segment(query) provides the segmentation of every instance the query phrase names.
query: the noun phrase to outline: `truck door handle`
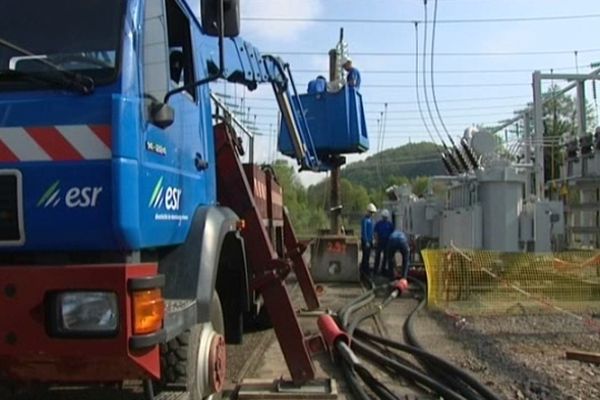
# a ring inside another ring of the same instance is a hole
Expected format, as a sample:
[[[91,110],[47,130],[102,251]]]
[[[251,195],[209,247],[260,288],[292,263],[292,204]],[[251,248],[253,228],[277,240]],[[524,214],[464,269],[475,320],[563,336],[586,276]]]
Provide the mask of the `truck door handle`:
[[[203,158],[201,154],[200,153],[196,153],[194,161],[195,166],[198,171],[203,171],[209,168],[209,163],[205,160]]]

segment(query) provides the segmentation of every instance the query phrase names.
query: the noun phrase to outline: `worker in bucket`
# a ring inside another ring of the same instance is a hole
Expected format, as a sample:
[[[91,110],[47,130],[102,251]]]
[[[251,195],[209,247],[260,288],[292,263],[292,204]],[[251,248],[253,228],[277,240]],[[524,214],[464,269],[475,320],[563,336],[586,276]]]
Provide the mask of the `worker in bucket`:
[[[384,275],[390,279],[394,279],[395,261],[395,253],[400,252],[402,256],[402,271],[401,278],[406,284],[406,281],[410,264],[410,250],[408,240],[404,232],[398,229],[396,229],[390,234],[387,245],[387,262],[388,260],[387,268],[384,272]]]
[[[387,245],[389,237],[394,230],[394,224],[391,222],[390,213],[387,209],[383,209],[381,213],[381,219],[374,225],[374,236],[376,245],[375,252],[375,256],[374,273],[377,274],[386,270],[387,260]],[[383,254],[383,262],[381,259]]]
[[[309,94],[316,94],[323,93],[326,91],[327,87],[327,80],[321,75],[319,75],[308,83],[307,92]]]
[[[343,67],[347,74],[347,78],[346,78],[348,86],[353,87],[357,90],[361,89],[360,88],[361,82],[361,77],[360,73],[357,68],[353,66],[351,58],[347,57],[343,63]]]
[[[361,222],[361,242],[362,258],[360,268],[360,273],[366,275],[370,275],[370,267],[369,265],[371,249],[373,245],[373,216],[377,210],[374,204],[370,203],[367,207],[366,214],[363,218]]]

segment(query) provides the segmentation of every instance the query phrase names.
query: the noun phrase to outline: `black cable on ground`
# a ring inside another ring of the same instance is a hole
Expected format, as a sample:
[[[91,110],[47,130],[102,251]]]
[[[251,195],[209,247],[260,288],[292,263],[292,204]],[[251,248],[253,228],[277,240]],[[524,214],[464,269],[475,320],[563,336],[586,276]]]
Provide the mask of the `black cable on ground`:
[[[457,370],[461,371],[458,375],[454,373],[448,373],[448,369],[445,365],[440,363],[428,356],[421,355],[415,357],[432,373],[469,399],[477,400],[481,397],[490,400],[500,400],[500,398],[493,393],[484,385],[465,371],[455,366],[453,372]],[[414,319],[418,313],[424,306],[427,298],[423,297],[419,304],[410,314],[406,320],[404,326],[404,332],[406,340],[409,344],[418,349],[424,351],[424,347],[419,341],[415,332],[413,324]],[[409,277],[409,280],[420,288],[425,295],[426,292],[425,285],[420,280]]]
[[[409,353],[417,357],[423,357],[439,365],[446,370],[452,373],[454,377],[458,377],[475,389],[484,397],[491,400],[498,400],[500,399],[485,386],[480,383],[475,377],[463,369],[457,367],[444,359],[439,357],[420,348],[411,346],[385,338],[376,335],[360,329],[355,330],[355,337],[364,340],[368,340]]]
[[[352,348],[356,350],[356,352],[370,359],[379,365],[392,367],[399,373],[410,378],[415,381],[430,389],[436,393],[444,397],[445,400],[464,400],[464,398],[457,393],[453,391],[436,380],[428,376],[414,368],[409,367],[402,364],[371,349],[360,341],[354,340],[352,343]]]
[[[375,289],[373,286],[373,288],[366,292],[360,295],[360,296],[348,303],[338,310],[337,315],[339,319],[343,319],[346,314],[348,314],[350,308],[351,308],[355,305],[363,302],[367,299],[374,297],[374,293]]]
[[[359,339],[352,342],[352,348],[378,365],[387,372],[401,375],[417,385],[430,390],[442,396],[447,400],[479,400],[483,398],[487,400],[499,400],[499,398],[467,372],[426,351],[418,340],[412,325],[415,315],[425,306],[425,297],[410,314],[404,325],[404,332],[408,345],[378,336],[356,328],[366,319],[381,311],[385,306],[398,296],[402,287],[396,286],[397,282],[376,286],[371,284],[371,289],[341,308],[337,316],[338,324],[351,335],[356,331],[358,338],[367,340],[372,349]],[[346,343],[340,342],[335,346],[344,360],[343,365],[344,375],[354,395],[361,400],[369,397],[358,381],[357,376],[379,397],[386,400],[394,400],[398,398],[388,387],[374,377],[360,362],[349,347],[350,342],[348,338]],[[358,315],[351,319],[352,315],[375,299],[375,292],[384,289],[392,289],[384,301],[364,314]],[[385,346],[412,354],[434,376],[428,376],[413,364],[388,348],[381,348]],[[424,292],[425,288],[423,283],[413,278],[408,278]],[[388,357],[383,353],[389,353]]]
[[[399,294],[399,290],[393,289],[390,293],[382,303],[378,307],[374,308],[369,312],[365,314],[346,325],[344,327],[349,335],[352,337],[355,330],[363,321],[371,317],[380,312],[384,308],[393,300],[397,298]]]
[[[343,311],[338,314],[341,321],[343,327],[346,328],[348,324],[348,321],[350,317],[354,312],[372,302],[375,298],[375,293],[369,293],[369,295],[363,298],[359,301],[354,302]]]
[[[392,391],[374,377],[363,365],[358,364],[354,367],[356,372],[370,389],[383,400],[400,400]]]
[[[452,387],[462,394],[469,400],[479,400],[481,396],[490,400],[497,400],[498,398],[476,379],[465,371],[434,355],[425,351],[418,347],[409,346],[389,340],[382,337],[380,343],[389,343],[391,347],[400,348],[401,350],[409,352],[415,356],[425,358],[420,360],[424,366],[435,373],[447,386]],[[388,297],[383,301],[379,307],[360,317],[351,322],[349,328],[347,328],[348,334],[352,336],[356,328],[361,322],[377,313],[392,300],[397,297],[398,291],[392,291]],[[419,306],[411,315],[415,315],[423,306],[425,302],[424,299]],[[425,287],[419,280],[417,284],[423,292]],[[370,335],[368,339],[374,340],[381,337],[374,335]],[[413,332],[411,337],[418,342]],[[393,355],[404,360],[396,354]],[[412,325],[408,327],[412,331]],[[463,379],[464,383],[457,379]],[[448,374],[449,370],[452,374]]]
[[[463,395],[469,400],[479,400],[480,398],[479,394],[461,380],[448,373],[437,364],[426,359],[417,357],[422,366],[427,370],[435,377],[439,380]],[[424,347],[418,340],[413,325],[414,319],[418,313],[425,305],[425,296],[408,316],[403,327],[406,341],[412,346],[423,349]],[[417,279],[411,278],[411,282],[415,283],[425,294],[425,285]]]
[[[375,351],[390,358],[395,361],[410,368],[416,369],[418,371],[424,373],[418,365],[415,365],[414,361],[401,357],[398,352],[392,351],[382,345],[381,345],[372,341],[362,343],[367,345]],[[391,366],[387,365],[380,365],[380,369],[393,379],[403,378],[407,385],[413,386],[425,394],[431,395],[431,390],[412,379],[411,377],[403,376]]]
[[[342,370],[344,377],[350,388],[350,390],[356,400],[370,400],[370,398],[360,384],[351,366],[345,363],[342,363]]]

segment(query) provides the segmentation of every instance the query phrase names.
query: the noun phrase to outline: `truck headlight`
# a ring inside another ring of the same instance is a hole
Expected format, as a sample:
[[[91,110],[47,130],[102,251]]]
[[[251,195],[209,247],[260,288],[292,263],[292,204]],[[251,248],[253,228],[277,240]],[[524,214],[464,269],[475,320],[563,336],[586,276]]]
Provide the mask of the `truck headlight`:
[[[56,301],[56,309],[58,320],[56,326],[58,334],[109,335],[117,332],[119,316],[117,300],[117,294],[109,292],[92,292],[82,291],[80,292],[65,292],[57,294]]]

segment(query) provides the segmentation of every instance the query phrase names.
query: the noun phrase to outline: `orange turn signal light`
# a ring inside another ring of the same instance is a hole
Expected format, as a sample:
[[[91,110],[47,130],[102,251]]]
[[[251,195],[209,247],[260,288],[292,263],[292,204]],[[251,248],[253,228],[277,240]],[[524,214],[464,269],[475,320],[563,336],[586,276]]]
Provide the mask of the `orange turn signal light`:
[[[133,334],[146,334],[158,331],[161,327],[165,312],[165,302],[160,289],[156,288],[157,289],[143,290],[133,292],[133,317],[134,319]]]

